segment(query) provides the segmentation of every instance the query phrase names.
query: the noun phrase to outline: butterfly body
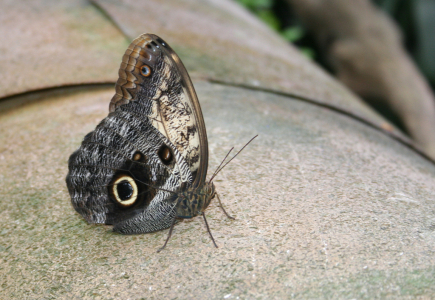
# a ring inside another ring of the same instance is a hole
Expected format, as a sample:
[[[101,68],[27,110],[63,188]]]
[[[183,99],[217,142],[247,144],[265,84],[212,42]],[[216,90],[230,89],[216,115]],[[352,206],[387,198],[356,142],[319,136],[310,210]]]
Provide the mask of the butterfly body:
[[[215,188],[213,183],[206,183],[205,185],[195,189],[191,188],[181,192],[177,196],[177,204],[175,210],[175,214],[177,218],[181,218],[186,219],[194,217],[204,212],[208,206],[215,195]]]

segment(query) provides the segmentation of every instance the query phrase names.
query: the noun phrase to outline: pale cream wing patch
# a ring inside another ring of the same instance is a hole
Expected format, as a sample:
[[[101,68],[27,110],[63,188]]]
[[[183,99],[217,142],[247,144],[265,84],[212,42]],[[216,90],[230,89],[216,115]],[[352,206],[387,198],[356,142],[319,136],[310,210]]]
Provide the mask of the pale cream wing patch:
[[[152,100],[153,101],[151,118],[153,126],[155,127],[174,144],[177,149],[186,160],[192,173],[196,172],[200,165],[200,138],[198,132],[199,131],[187,89],[182,84],[181,76],[177,71],[177,69],[173,62],[167,57],[164,58],[165,66],[163,70],[164,76],[159,85],[156,93]]]

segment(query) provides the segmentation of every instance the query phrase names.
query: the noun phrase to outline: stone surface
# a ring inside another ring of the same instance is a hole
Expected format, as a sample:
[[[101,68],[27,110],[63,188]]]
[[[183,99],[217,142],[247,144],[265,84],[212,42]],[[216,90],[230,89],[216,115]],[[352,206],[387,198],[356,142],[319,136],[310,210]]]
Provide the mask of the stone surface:
[[[109,226],[88,225],[71,207],[64,181],[68,156],[106,114],[108,102],[114,92],[113,88],[90,91],[73,91],[19,108],[0,115],[0,179],[1,277],[2,295],[7,298],[90,298],[113,299],[166,298],[191,298],[200,295],[213,299],[262,298],[339,298],[410,297],[433,294],[435,273],[435,217],[435,166],[385,135],[350,118],[305,102],[267,93],[195,81],[208,129],[210,149],[210,171],[214,170],[231,146],[239,148],[256,133],[260,136],[216,178],[216,185],[227,210],[237,218],[234,222],[226,218],[214,201],[207,211],[209,223],[220,248],[214,248],[200,217],[176,225],[173,236],[165,250],[159,254],[155,252],[164,242],[168,231],[125,237],[111,232]]]
[[[112,83],[116,81],[120,59],[129,42],[144,32],[156,33],[168,41],[183,58],[191,76],[234,85],[243,85],[254,88],[272,90],[303,98],[339,109],[363,119],[377,127],[386,129],[395,135],[405,138],[399,131],[364,104],[349,91],[313,64],[277,35],[234,2],[227,0],[210,0],[206,1],[190,0],[163,1],[97,0],[92,1],[78,0],[36,0],[28,3],[5,0],[0,0],[0,6],[6,13],[0,15],[0,35],[3,42],[0,48],[0,79],[1,84],[0,98],[27,92],[63,86],[73,86],[81,84]],[[322,82],[322,85],[313,85],[312,82]]]
[[[1,40],[0,49],[0,97],[4,97],[31,91],[62,86],[82,84],[115,82],[121,58],[130,41],[115,27],[104,16],[95,6],[84,0],[43,0],[21,1],[0,0],[0,36]]]
[[[58,20],[49,28],[57,38],[78,42],[51,53],[73,57],[96,64],[79,67],[71,62],[51,64],[43,59],[49,43],[40,42],[47,33],[27,26],[33,33],[27,37],[34,48],[34,56],[24,65],[10,63],[11,56],[1,63],[9,68],[0,88],[0,95],[8,95],[15,84],[8,76],[19,78],[25,66],[42,68],[38,74],[29,70],[29,86],[21,85],[12,93],[25,93],[0,102],[0,282],[2,297],[6,299],[141,299],[208,298],[212,299],[317,298],[365,299],[382,298],[429,298],[435,294],[435,165],[380,129],[384,121],[345,89],[303,58],[237,6],[227,1],[168,1],[160,5],[150,0],[148,10],[129,2],[100,1],[92,9],[87,2],[60,2],[74,7],[76,26],[66,27]],[[220,248],[214,248],[201,217],[177,224],[167,248],[160,254],[155,252],[166,240],[167,230],[144,235],[124,236],[111,232],[110,226],[89,225],[72,209],[65,183],[68,157],[79,145],[82,139],[107,113],[114,87],[92,86],[87,83],[116,80],[116,71],[109,71],[119,65],[126,43],[109,18],[125,32],[155,31],[174,46],[194,77],[208,132],[210,152],[210,172],[214,170],[229,149],[234,145],[239,150],[255,133],[260,136],[218,175],[215,182],[227,211],[236,216],[236,221],[227,219],[214,201],[207,210],[208,222]],[[283,81],[259,81],[267,91],[254,90],[258,87],[245,80],[248,73],[261,76],[274,73],[264,66],[286,59],[288,68],[276,69]],[[48,23],[69,9],[47,15],[41,1],[27,12],[27,18],[19,19],[23,22],[36,20],[39,12]],[[81,37],[94,34],[94,30],[107,30],[93,49]],[[217,47],[199,47],[198,36],[208,43],[215,38]],[[317,105],[311,98],[318,96],[332,108]],[[304,100],[289,96],[294,89],[304,94]],[[228,68],[245,57],[250,64]],[[200,23],[189,27],[185,20],[194,20],[197,15]],[[129,24],[121,14],[130,11],[132,20]],[[9,50],[21,44],[9,38]],[[93,69],[96,77],[79,77]],[[17,4],[3,0],[9,11]],[[180,26],[176,26],[174,11],[178,11]],[[73,84],[71,88],[43,89]],[[142,12],[143,24],[138,23],[138,12]],[[286,78],[295,85],[281,85]],[[226,51],[218,44],[226,40]],[[200,32],[202,27],[210,31],[208,35]],[[120,15],[112,14],[116,4]],[[67,68],[76,68],[72,77]],[[266,50],[254,45],[270,45]],[[241,36],[239,44],[232,34]],[[223,61],[216,60],[220,50]]]

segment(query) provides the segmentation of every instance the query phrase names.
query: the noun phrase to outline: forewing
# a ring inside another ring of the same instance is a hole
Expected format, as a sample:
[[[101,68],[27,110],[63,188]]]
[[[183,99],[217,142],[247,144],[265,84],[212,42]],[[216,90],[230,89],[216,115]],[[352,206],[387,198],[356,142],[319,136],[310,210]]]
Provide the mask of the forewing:
[[[116,87],[116,93],[110,104],[110,112],[117,109],[126,110],[125,103],[137,102],[144,113],[151,121],[152,125],[170,141],[181,154],[189,166],[193,181],[191,185],[196,186],[204,184],[207,171],[208,159],[208,144],[204,121],[198,100],[190,78],[184,66],[179,58],[169,45],[156,35],[143,34],[132,42],[125,53],[119,72],[119,77]]]

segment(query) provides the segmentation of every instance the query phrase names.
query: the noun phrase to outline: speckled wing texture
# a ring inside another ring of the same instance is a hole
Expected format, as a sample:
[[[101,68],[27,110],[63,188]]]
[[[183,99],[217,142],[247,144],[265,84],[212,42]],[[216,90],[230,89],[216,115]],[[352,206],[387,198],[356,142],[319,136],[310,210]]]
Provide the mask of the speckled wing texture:
[[[119,71],[119,78],[116,84],[116,93],[110,102],[109,115],[90,133],[86,135],[79,149],[72,154],[69,160],[69,171],[66,180],[73,207],[90,223],[114,224],[114,231],[125,233],[142,233],[155,231],[169,227],[174,219],[177,194],[182,189],[193,188],[204,184],[207,171],[208,157],[207,138],[202,114],[196,94],[186,69],[177,55],[168,44],[156,35],[144,34],[133,41],[125,52]]]

